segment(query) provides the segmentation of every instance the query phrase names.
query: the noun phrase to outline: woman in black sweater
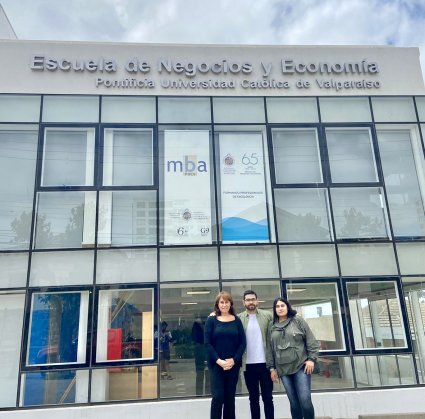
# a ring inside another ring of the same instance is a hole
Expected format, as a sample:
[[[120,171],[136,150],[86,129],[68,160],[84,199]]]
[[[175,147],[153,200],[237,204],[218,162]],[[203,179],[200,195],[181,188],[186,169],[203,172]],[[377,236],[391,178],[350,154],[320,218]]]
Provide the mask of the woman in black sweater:
[[[208,318],[206,322],[204,331],[205,343],[208,355],[208,366],[210,371],[212,399],[210,419],[235,419],[235,399],[236,387],[239,376],[239,372],[242,361],[242,357],[246,347],[246,342],[245,333],[241,322],[234,312],[233,304],[233,300],[230,294],[226,292],[220,292],[217,296],[215,301],[214,310],[216,315]]]

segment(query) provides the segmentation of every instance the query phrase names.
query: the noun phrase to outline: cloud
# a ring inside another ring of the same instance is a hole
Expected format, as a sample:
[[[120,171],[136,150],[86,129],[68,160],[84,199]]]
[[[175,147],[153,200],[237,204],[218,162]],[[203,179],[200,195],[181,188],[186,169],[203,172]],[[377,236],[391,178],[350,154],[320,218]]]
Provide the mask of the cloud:
[[[422,53],[422,67],[425,72],[425,5],[423,0],[351,0],[347,1],[333,0],[217,0],[213,1],[197,0],[72,0],[63,1],[49,0],[2,0],[3,6],[19,38],[24,39],[67,40],[160,43],[273,44],[296,45],[376,45],[419,46]]]

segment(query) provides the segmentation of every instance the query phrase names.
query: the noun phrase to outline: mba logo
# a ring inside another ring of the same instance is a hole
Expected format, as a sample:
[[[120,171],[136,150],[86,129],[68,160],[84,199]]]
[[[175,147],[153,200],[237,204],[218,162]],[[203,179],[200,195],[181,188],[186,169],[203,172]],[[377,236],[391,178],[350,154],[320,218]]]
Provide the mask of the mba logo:
[[[177,172],[182,173],[186,176],[196,176],[198,172],[207,172],[207,166],[206,162],[202,160],[198,160],[196,155],[187,155],[183,157],[183,161],[179,160],[171,160],[167,161],[167,172],[172,172],[176,173]]]

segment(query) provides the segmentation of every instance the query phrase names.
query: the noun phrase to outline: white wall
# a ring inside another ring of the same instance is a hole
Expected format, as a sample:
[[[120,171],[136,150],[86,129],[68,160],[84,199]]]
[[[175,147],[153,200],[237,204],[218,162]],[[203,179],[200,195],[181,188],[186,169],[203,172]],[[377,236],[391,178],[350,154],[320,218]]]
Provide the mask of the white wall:
[[[2,61],[0,68],[0,93],[90,94],[129,95],[257,96],[399,95],[420,95],[425,93],[420,65],[418,48],[402,48],[387,46],[310,46],[170,45],[140,44],[4,40],[0,42]],[[311,74],[307,72],[290,74],[282,72],[282,59],[293,60],[294,64],[345,63],[361,62],[374,63],[380,68],[378,73],[353,73]],[[170,74],[157,68],[159,60],[169,60],[175,66],[179,63],[186,67],[191,63],[198,66],[202,63],[212,66],[218,62],[218,72],[207,71],[204,75],[198,69],[196,75],[186,75],[184,70],[173,70]],[[192,87],[172,88],[162,87],[162,81],[182,80],[186,83],[203,81],[234,82],[235,88]],[[127,87],[106,87],[104,83],[96,85],[98,79],[111,82],[132,79],[140,81],[149,80],[155,85],[151,88]],[[318,82],[338,82],[379,81],[379,88],[352,87],[337,89],[333,87],[320,87]],[[244,88],[240,85],[244,79],[255,83],[274,80],[289,83],[290,88]],[[31,70],[33,56],[43,57],[38,60],[45,63],[49,58],[61,62],[64,69],[47,70],[44,65],[34,65],[39,70]],[[240,72],[233,73],[228,69],[223,72],[223,60],[229,65],[248,63],[252,64],[252,71],[247,74]],[[126,63],[135,58],[140,64],[146,62],[150,70],[133,72],[126,70]],[[76,71],[68,68],[70,64],[83,61],[92,60],[91,70]],[[114,60],[117,70],[109,73],[101,69],[101,60]],[[299,80],[310,83],[310,87],[296,87]]]

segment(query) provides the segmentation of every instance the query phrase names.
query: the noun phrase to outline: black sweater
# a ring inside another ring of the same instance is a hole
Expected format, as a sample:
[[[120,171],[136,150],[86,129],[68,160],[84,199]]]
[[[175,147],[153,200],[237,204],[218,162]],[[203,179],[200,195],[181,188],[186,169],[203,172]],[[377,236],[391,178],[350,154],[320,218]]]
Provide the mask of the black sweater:
[[[210,368],[213,367],[217,360],[220,359],[224,360],[232,357],[237,365],[241,365],[243,354],[246,348],[246,338],[242,323],[237,316],[234,321],[227,322],[222,322],[217,319],[216,316],[210,316],[206,322],[204,332],[205,343],[208,355],[208,364]]]

